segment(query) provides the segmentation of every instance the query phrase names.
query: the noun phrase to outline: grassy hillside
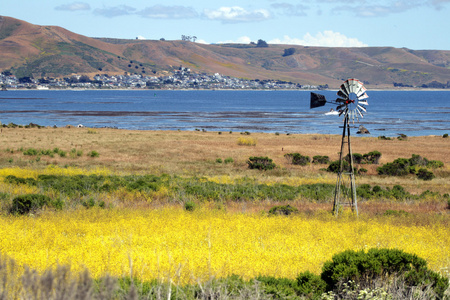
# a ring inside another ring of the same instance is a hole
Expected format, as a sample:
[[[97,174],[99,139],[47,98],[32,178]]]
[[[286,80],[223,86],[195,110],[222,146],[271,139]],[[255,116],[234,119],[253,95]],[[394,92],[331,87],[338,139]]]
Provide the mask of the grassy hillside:
[[[57,77],[69,76],[74,73],[92,75],[100,73],[115,74],[134,73],[148,75],[163,75],[182,65],[198,73],[219,73],[230,76],[254,79],[276,79],[305,84],[327,84],[336,89],[344,79],[355,77],[364,81],[369,88],[392,87],[393,82],[416,86],[436,81],[446,84],[450,79],[450,51],[436,50],[412,50],[404,48],[380,47],[352,48],[335,48],[282,45],[271,45],[265,48],[254,45],[232,44],[208,45],[184,41],[127,40],[84,37],[56,26],[39,26],[9,17],[0,17],[0,71],[9,70],[18,77],[31,76],[38,78],[46,76]]]

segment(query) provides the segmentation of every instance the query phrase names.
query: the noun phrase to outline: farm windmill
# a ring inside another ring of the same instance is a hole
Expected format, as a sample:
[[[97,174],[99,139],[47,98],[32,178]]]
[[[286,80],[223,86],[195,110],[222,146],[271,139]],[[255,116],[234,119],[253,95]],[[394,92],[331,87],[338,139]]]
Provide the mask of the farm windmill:
[[[342,205],[349,205],[354,213],[358,214],[353,158],[350,135],[350,119],[354,123],[355,117],[359,122],[359,117],[362,118],[368,104],[366,90],[362,83],[356,79],[347,79],[340,87],[337,93],[338,97],[335,101],[327,101],[325,96],[311,92],[310,109],[323,106],[327,103],[331,103],[337,105],[336,110],[340,116],[344,115],[344,122],[342,136],[337,179],[335,190],[333,209],[333,213],[337,216]],[[344,151],[346,151],[344,144],[347,144],[347,149],[349,160],[349,164],[348,168],[344,166],[345,160]]]

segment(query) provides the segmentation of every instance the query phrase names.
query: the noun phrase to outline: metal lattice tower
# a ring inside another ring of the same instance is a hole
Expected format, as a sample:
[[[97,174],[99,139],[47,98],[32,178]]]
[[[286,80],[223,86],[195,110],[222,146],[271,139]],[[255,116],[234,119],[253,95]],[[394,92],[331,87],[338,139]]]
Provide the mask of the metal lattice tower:
[[[314,93],[311,93],[311,97],[310,108],[324,106],[327,102],[337,105],[335,113],[340,116],[344,114],[344,123],[342,135],[341,146],[339,161],[339,166],[334,197],[333,212],[336,216],[342,211],[344,206],[350,206],[353,212],[358,214],[355,179],[353,157],[351,146],[350,129],[350,119],[354,124],[355,118],[359,121],[359,117],[362,117],[366,110],[365,106],[368,105],[366,90],[362,83],[356,79],[347,79],[340,87],[337,93],[339,98],[333,101],[326,101],[325,96]],[[346,168],[346,158],[348,153],[349,166]]]
[[[352,211],[358,214],[356,191],[354,168],[350,134],[349,118],[348,111],[344,117],[344,122],[339,160],[339,166],[335,190],[333,208],[333,213],[337,216],[342,210],[344,206],[350,206]],[[345,168],[345,151],[348,155],[349,159],[349,164],[348,168]],[[347,153],[346,150],[345,144],[347,144]]]

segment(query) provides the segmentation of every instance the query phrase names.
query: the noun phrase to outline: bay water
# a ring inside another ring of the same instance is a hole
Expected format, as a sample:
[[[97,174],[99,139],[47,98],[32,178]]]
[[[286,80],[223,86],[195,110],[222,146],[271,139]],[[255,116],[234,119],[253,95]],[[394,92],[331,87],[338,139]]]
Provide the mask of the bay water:
[[[323,107],[313,109],[309,109],[310,91],[299,90],[293,91],[250,91],[190,90],[186,91],[174,90],[10,90],[0,93],[0,120],[2,124],[14,123],[21,125],[32,123],[44,126],[63,127],[67,125],[93,127],[111,127],[121,129],[146,130],[200,130],[230,132],[272,132],[296,134],[301,133],[342,134],[343,118],[335,115],[325,115],[331,108],[336,109],[335,105],[328,104]],[[362,125],[370,131],[369,136],[381,136],[394,137],[400,134],[409,136],[442,135],[450,132],[450,91],[369,91],[367,113],[353,124],[352,134],[356,133],[358,126]],[[315,92],[325,95],[328,100],[336,100],[336,91],[327,90]]]

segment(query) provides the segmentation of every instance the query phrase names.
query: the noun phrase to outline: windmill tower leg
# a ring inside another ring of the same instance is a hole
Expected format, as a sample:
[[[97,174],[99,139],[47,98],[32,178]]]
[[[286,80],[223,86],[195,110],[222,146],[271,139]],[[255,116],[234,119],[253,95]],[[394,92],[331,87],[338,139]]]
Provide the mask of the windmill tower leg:
[[[346,112],[344,119],[344,123],[341,144],[341,148],[339,160],[339,166],[335,190],[333,209],[333,213],[337,216],[344,205],[351,207],[352,211],[358,215],[354,170],[353,158],[351,146],[349,119],[348,112]],[[350,170],[345,170],[344,165],[344,158],[345,144],[347,144],[350,163]]]

